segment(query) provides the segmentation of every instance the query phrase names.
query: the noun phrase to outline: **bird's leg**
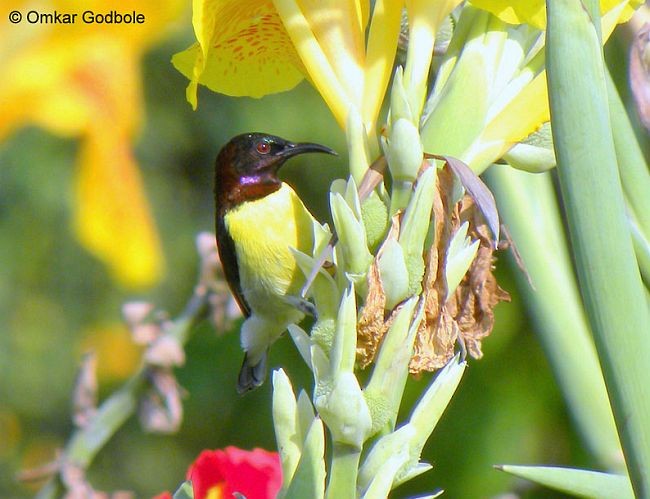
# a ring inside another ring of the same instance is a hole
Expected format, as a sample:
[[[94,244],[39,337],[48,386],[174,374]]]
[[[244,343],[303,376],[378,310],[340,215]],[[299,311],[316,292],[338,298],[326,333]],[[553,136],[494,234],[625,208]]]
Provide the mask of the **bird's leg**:
[[[290,305],[294,307],[305,314],[312,316],[316,320],[318,320],[318,312],[315,305],[309,301],[302,297],[286,295],[282,298]]]

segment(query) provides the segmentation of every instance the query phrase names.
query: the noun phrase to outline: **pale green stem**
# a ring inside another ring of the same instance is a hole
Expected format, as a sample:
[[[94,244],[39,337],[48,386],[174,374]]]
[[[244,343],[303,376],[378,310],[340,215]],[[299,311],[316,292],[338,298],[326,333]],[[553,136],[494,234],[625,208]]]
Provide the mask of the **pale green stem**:
[[[638,498],[650,498],[650,384],[647,379],[650,362],[650,315],[632,245],[618,171],[607,101],[607,87],[598,26],[594,26],[587,12],[598,12],[598,3],[594,0],[547,0],[547,73],[553,135],[560,183],[581,291],[598,352],[633,488]]]
[[[391,193],[390,216],[394,215],[399,210],[405,209],[408,204],[413,191],[413,183],[406,181],[395,181],[392,186]]]
[[[513,239],[532,281],[533,289],[520,268],[515,269],[521,291],[542,344],[571,413],[589,450],[607,469],[619,469],[623,467],[621,449],[598,359],[577,287],[550,174],[532,174],[512,169],[508,166],[495,165],[486,172],[486,178],[497,199],[500,214]]]
[[[344,444],[334,442],[333,447],[332,463],[329,472],[329,481],[326,493],[326,499],[352,498],[356,497],[356,488],[358,471],[361,454],[360,449]]]

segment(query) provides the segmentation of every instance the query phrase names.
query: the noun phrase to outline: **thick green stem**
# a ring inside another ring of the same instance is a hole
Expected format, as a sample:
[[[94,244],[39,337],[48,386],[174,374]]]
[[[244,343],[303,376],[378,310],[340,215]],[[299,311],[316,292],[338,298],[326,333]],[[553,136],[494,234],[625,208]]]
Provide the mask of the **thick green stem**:
[[[629,232],[610,121],[604,64],[598,31],[588,13],[599,10],[596,0],[547,0],[547,34],[546,55],[552,129],[558,164],[558,171],[581,291],[598,352],[631,480],[637,497],[650,498],[650,386],[647,369],[650,364],[650,316]]]
[[[486,172],[487,180],[497,199],[500,213],[514,241],[532,282],[533,288],[519,268],[515,270],[524,299],[534,321],[536,330],[573,417],[588,448],[607,469],[619,470],[623,467],[621,449],[598,359],[577,287],[550,174],[532,174],[515,170],[507,166],[495,165]]]
[[[361,454],[361,450],[349,445],[334,442],[332,462],[329,472],[330,477],[326,493],[326,499],[353,498],[357,496],[356,490],[358,470]]]
[[[396,181],[393,185],[391,195],[390,212],[390,216],[394,215],[397,211],[405,209],[408,204],[413,191],[413,183],[405,181]]]

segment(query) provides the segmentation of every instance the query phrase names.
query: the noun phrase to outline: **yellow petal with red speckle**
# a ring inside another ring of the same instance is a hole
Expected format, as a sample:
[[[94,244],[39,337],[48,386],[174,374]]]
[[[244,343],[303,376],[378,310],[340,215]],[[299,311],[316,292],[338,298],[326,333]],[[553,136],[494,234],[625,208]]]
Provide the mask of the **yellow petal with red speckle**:
[[[198,42],[182,52],[175,55],[172,60],[175,67],[189,79],[188,99],[196,108],[196,87],[199,82],[214,91],[233,96],[249,96],[258,98],[268,94],[291,89],[304,78],[302,64],[271,1],[248,0],[208,1],[195,2],[194,26]],[[201,4],[197,15],[197,3]]]

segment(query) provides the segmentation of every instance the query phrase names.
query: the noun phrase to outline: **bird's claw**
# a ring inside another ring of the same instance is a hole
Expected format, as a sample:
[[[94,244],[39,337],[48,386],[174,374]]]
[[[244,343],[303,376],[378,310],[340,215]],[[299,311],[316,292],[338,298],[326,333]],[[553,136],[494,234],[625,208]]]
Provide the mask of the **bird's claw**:
[[[285,296],[286,301],[291,305],[305,314],[312,316],[316,320],[318,320],[318,313],[317,309],[315,305],[309,301],[303,298],[294,296]]]

